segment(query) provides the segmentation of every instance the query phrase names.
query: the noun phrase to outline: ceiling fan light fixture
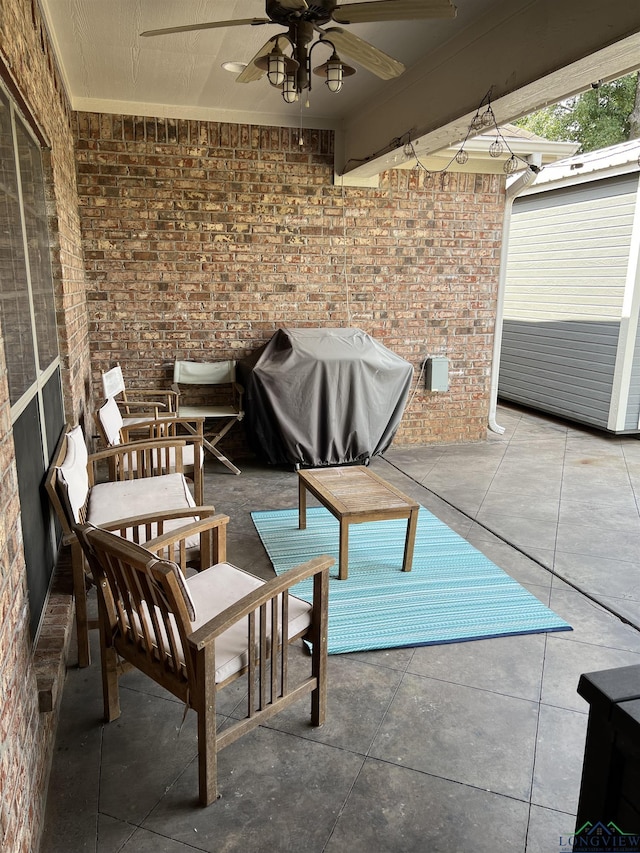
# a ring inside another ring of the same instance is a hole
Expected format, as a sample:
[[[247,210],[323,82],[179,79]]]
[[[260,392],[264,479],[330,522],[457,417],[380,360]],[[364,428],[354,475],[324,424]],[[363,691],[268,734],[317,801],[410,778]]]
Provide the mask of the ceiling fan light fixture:
[[[285,102],[290,104],[294,103],[298,100],[299,96],[297,84],[297,75],[289,73],[285,77],[282,88],[282,95]]]
[[[342,89],[343,83],[343,65],[335,53],[326,63],[326,78],[325,82],[329,91],[336,93]]]
[[[278,89],[282,87],[288,75],[295,77],[300,64],[297,60],[283,53],[277,45],[265,56],[260,56],[252,62],[256,67],[267,72],[267,78],[270,84]]]
[[[330,91],[336,93],[342,89],[344,77],[355,74],[355,69],[343,63],[334,49],[333,55],[323,65],[319,66],[314,69],[314,74],[325,77],[325,83]]]
[[[286,74],[285,58],[281,51],[276,46],[268,57],[268,62],[267,77],[271,85],[276,86],[281,86],[284,82]]]
[[[355,69],[344,64],[337,55],[334,39],[346,55],[354,57],[358,63],[381,79],[386,80],[399,76],[406,70],[404,65],[366,41],[337,26],[323,27],[331,23],[345,24],[455,17],[457,11],[451,0],[374,0],[370,2],[355,2],[338,5],[341,0],[265,0],[265,18],[239,18],[188,24],[144,31],[140,35],[146,37],[246,26],[256,26],[274,24],[289,29],[269,39],[258,51],[248,65],[232,62],[223,63],[222,68],[238,75],[237,82],[246,83],[258,80],[266,73],[270,84],[282,91],[285,102],[293,103],[299,100],[302,92],[311,90],[311,51],[318,43],[333,47],[333,54],[327,63],[314,71],[323,75],[329,91],[337,92],[342,89],[344,77],[355,73]],[[284,42],[291,58],[280,49],[279,44]],[[295,71],[289,67],[295,61]]]
[[[294,75],[299,65],[296,60],[284,54],[276,45],[271,52],[254,60],[254,65],[258,68],[267,72],[267,77],[270,84],[276,87],[281,87],[285,81],[287,75]]]
[[[378,0],[340,4],[340,0],[265,0],[265,18],[237,18],[204,22],[144,31],[141,36],[158,36],[242,26],[257,26],[273,24],[288,29],[268,39],[245,67],[235,63],[222,63],[225,69],[237,74],[237,83],[249,83],[261,79],[265,73],[270,84],[281,91],[285,102],[294,103],[300,99],[304,91],[311,91],[311,50],[319,44],[331,47],[334,53],[325,64],[314,71],[321,74],[331,92],[341,91],[345,77],[355,73],[355,69],[344,64],[337,55],[336,47],[384,81],[400,76],[406,70],[403,64],[368,42],[338,26],[324,26],[333,23],[342,24],[413,20],[447,17],[455,17],[456,11],[451,0]],[[295,71],[289,67],[295,61]]]

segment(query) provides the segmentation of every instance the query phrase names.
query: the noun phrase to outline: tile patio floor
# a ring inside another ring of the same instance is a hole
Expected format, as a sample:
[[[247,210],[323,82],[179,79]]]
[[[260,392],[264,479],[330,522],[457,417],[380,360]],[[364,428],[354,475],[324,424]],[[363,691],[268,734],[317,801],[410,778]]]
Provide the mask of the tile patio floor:
[[[183,707],[141,676],[130,673],[122,682],[122,717],[103,726],[97,645],[90,669],[69,669],[53,764],[42,853],[186,853],[192,851],[263,853],[556,853],[573,829],[580,781],[588,707],[575,691],[580,673],[640,663],[640,584],[637,555],[640,543],[640,441],[631,437],[614,437],[502,405],[497,419],[507,430],[481,444],[391,449],[371,463],[374,470],[422,503],[569,622],[574,631],[329,657],[329,720],[320,731],[306,727],[306,703],[297,704],[222,752],[218,760],[222,799],[207,809],[196,808],[195,716],[190,714],[178,738]],[[297,506],[296,474],[247,464],[238,478],[212,462],[207,469],[207,500],[229,515],[229,560],[269,577],[271,567],[249,517],[250,510]]]

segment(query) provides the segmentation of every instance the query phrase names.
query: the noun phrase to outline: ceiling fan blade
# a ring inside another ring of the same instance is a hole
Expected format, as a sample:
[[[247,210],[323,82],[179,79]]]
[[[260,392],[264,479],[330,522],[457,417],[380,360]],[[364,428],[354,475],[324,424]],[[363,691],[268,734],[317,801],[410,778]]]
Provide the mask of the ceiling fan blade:
[[[222,28],[249,25],[254,25],[270,24],[274,22],[267,18],[252,18],[248,19],[241,19],[201,23],[146,31],[139,34],[145,37],[187,32],[209,29]]]
[[[249,62],[244,70],[236,77],[236,82],[247,83],[257,81],[263,77],[266,71],[256,66],[255,61],[260,58],[270,53],[273,47],[279,40],[287,34],[279,33],[268,40],[252,58]]]
[[[394,20],[409,20],[451,18],[456,17],[457,11],[451,0],[373,0],[373,2],[366,2],[348,3],[337,7],[332,14],[332,19],[338,23],[345,24]]]
[[[336,50],[340,53],[348,56],[360,65],[382,79],[390,79],[401,75],[406,68],[402,63],[386,54],[372,45],[356,36],[337,27],[333,27],[325,30],[321,30],[321,40],[327,40],[332,43]]]

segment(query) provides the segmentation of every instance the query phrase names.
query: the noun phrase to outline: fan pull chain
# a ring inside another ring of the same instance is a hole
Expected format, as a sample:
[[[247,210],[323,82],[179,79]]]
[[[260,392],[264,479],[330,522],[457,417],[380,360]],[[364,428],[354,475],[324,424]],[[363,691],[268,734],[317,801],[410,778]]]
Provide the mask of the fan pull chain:
[[[302,100],[300,100],[300,121],[299,138],[298,142],[300,147],[304,147],[303,126],[303,111]],[[308,99],[307,104],[308,106]]]

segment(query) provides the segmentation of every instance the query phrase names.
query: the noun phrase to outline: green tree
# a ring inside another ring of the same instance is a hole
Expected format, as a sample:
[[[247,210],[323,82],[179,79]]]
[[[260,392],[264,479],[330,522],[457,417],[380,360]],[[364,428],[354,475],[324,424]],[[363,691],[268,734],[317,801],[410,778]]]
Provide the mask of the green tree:
[[[517,125],[550,140],[580,142],[580,153],[596,150],[634,138],[640,137],[640,76],[638,71],[617,80],[596,86],[581,94],[538,111],[517,121]]]

